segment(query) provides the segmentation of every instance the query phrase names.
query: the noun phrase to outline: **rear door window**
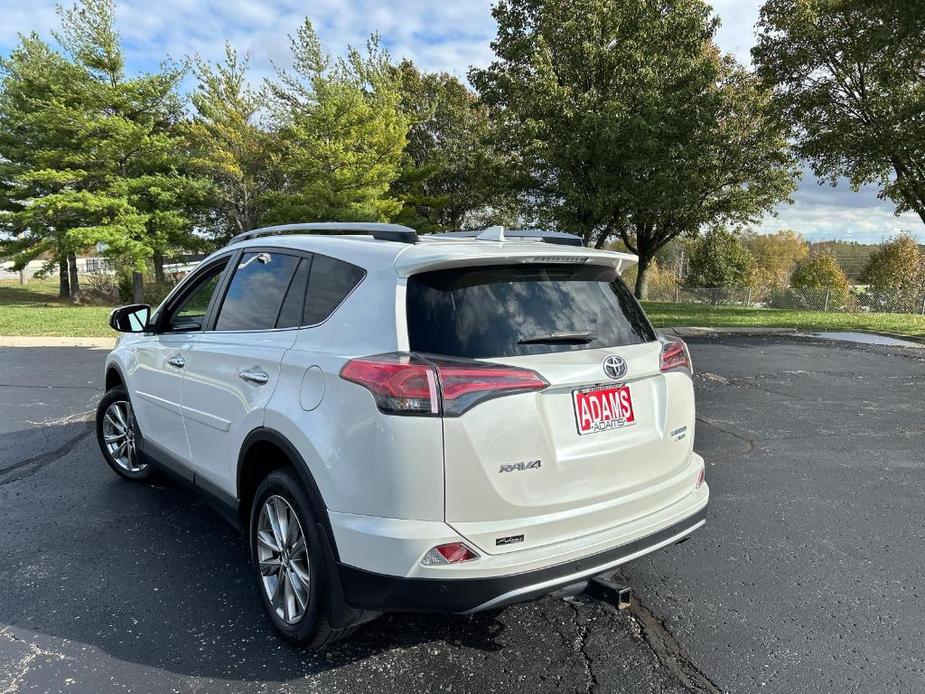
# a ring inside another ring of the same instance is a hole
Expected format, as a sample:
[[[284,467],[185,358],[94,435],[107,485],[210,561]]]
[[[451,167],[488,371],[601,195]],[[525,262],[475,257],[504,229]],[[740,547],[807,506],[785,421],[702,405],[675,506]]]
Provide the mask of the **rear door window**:
[[[247,252],[242,255],[228,288],[219,312],[215,331],[244,331],[265,330],[274,328],[285,297],[300,259],[296,256],[273,252]]]
[[[300,326],[311,263],[311,258],[303,258],[300,262],[284,299],[276,325],[277,328],[284,328]]]
[[[470,358],[495,358],[593,348],[608,348],[654,341],[656,336],[642,309],[612,267],[564,264],[543,265],[491,266],[433,271],[411,276],[407,286],[407,314],[410,348],[414,351]]]

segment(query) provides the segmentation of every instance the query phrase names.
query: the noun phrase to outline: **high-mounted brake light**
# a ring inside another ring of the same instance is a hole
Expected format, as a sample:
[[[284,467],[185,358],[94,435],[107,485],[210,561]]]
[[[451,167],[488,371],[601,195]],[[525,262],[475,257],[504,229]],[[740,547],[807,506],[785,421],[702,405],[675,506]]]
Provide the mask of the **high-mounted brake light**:
[[[478,403],[500,396],[540,390],[549,386],[548,382],[534,371],[518,367],[466,360],[448,359],[427,355],[395,353],[355,359],[345,364],[340,373],[342,378],[363,386],[372,393],[380,410],[392,414],[459,416]]]
[[[660,357],[660,371],[665,372],[679,370],[692,374],[692,364],[688,349],[683,340],[677,339],[672,340],[662,339],[662,349]]]

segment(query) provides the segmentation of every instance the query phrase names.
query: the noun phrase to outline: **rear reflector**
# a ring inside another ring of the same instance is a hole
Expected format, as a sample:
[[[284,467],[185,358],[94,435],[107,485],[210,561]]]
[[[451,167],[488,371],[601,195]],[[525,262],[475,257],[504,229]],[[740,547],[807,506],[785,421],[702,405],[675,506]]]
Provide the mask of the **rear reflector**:
[[[701,467],[698,473],[695,488],[698,489],[704,484],[705,480],[705,468]]]
[[[435,547],[428,551],[422,559],[421,564],[425,566],[432,566],[452,564],[474,560],[479,558],[478,554],[463,543],[450,543]]]
[[[339,373],[343,379],[363,386],[372,393],[380,410],[392,414],[459,416],[475,405],[488,399],[511,394],[540,390],[549,386],[548,382],[532,370],[491,363],[457,359],[448,359],[427,355],[394,353],[350,360]]]
[[[683,340],[677,339],[669,340],[662,337],[662,349],[660,359],[660,371],[665,372],[679,370],[692,374],[692,364],[687,346]]]

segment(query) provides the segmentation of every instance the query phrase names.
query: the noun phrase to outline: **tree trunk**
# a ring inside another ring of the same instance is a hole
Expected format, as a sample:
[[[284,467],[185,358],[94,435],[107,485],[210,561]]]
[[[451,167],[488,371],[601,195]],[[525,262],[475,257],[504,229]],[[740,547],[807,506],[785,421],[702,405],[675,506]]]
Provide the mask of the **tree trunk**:
[[[70,288],[68,270],[68,265],[66,256],[62,256],[59,262],[59,297],[63,299],[70,299],[71,295]]]
[[[21,285],[26,285],[28,281],[25,267],[19,270],[19,280]]]
[[[634,293],[637,299],[644,300],[648,299],[648,280],[647,273],[650,263],[650,258],[640,252],[637,268],[637,273]]]
[[[163,253],[155,253],[153,257],[155,280],[158,283],[162,283],[166,282],[166,278],[164,270],[164,263],[165,259]]]
[[[67,258],[68,262],[69,281],[71,298],[76,300],[79,299],[80,290],[76,259],[76,255],[73,253],[69,253]]]
[[[141,272],[133,271],[132,275],[133,283],[133,303],[139,304],[143,303],[144,296],[143,277]]]

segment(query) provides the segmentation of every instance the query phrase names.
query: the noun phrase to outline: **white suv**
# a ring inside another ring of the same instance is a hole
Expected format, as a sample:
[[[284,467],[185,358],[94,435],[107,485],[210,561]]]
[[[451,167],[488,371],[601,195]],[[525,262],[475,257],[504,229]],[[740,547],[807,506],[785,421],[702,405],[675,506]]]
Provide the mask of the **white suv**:
[[[703,459],[692,451],[695,417],[690,357],[683,342],[659,338],[619,275],[636,257],[583,247],[574,235],[552,232],[490,230],[421,236],[397,225],[324,223],[291,225],[248,232],[202,262],[155,311],[139,304],[114,310],[109,323],[124,335],[106,360],[105,393],[96,416],[99,442],[108,464],[125,479],[145,480],[153,467],[176,474],[201,490],[247,533],[266,610],[281,635],[294,642],[322,645],[384,610],[419,610],[470,613],[540,596],[575,584],[686,537],[703,524],[708,498]]]

